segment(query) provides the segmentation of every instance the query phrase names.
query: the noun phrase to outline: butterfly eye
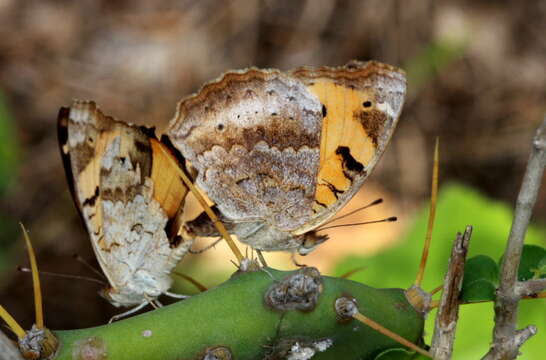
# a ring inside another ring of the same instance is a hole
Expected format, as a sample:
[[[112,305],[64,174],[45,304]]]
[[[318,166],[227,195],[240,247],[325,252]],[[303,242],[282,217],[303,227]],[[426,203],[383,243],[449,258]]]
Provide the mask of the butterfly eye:
[[[224,124],[220,123],[216,125],[218,126],[216,127],[218,131],[223,131],[225,127]]]
[[[325,105],[322,105],[322,116],[325,117],[327,116],[327,109]]]
[[[363,101],[363,106],[364,108],[368,108],[372,106],[372,102],[370,101],[365,101],[364,103]]]

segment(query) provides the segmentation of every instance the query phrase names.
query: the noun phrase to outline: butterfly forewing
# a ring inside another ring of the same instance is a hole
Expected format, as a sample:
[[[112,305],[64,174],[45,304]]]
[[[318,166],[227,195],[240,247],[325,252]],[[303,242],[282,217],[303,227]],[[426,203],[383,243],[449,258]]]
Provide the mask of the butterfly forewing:
[[[179,177],[175,168],[184,166],[165,145],[152,136],[151,132],[137,126],[120,122],[104,115],[93,102],[77,101],[68,109],[61,109],[59,117],[59,138],[69,184],[87,229],[100,266],[110,282],[110,300],[117,305],[135,305],[156,297],[168,290],[171,284],[169,273],[191,245],[191,241],[182,238],[178,232],[185,198],[188,190]]]

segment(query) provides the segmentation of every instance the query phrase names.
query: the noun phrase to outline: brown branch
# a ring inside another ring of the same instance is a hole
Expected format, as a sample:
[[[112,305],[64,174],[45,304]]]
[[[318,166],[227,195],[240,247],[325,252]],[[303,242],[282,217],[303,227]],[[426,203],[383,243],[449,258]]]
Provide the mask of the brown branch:
[[[464,269],[472,230],[472,226],[467,226],[463,235],[458,233],[452,249],[451,255],[448,266],[448,270],[445,277],[442,295],[438,312],[435,322],[435,326],[431,348],[431,353],[435,360],[447,360],[451,358],[459,309],[459,295],[461,290],[464,273]]]
[[[535,325],[530,325],[525,328],[520,330],[516,331],[514,342],[518,348],[522,346],[528,339],[537,333],[537,329]]]
[[[537,331],[535,327],[528,327],[520,331],[516,330],[518,306],[521,295],[518,291],[517,275],[525,236],[543,176],[546,159],[546,117],[534,136],[531,152],[516,204],[512,226],[501,266],[501,279],[495,303],[495,325],[493,337],[493,344],[484,359],[488,360],[497,359],[515,359],[522,344]]]
[[[546,298],[546,292],[539,292],[529,296],[523,296],[522,295],[521,300],[533,300],[537,299]],[[478,300],[476,301],[459,301],[459,305],[470,305],[482,303],[492,302],[494,300]],[[430,310],[431,310],[438,307],[440,302],[439,300],[432,300],[429,305]]]
[[[532,279],[527,281],[521,282],[516,283],[516,294],[521,297],[527,296],[531,297],[537,294],[546,289],[546,278],[541,279]]]

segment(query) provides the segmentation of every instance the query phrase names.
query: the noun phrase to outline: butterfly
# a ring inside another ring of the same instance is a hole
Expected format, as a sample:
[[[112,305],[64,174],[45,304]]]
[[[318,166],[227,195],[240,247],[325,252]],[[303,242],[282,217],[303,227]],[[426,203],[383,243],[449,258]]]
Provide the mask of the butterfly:
[[[287,72],[270,69],[264,70],[253,68],[225,73],[222,77],[203,86],[200,91],[179,101],[175,116],[164,133],[197,171],[196,183],[214,202],[221,219],[229,230],[243,242],[258,250],[268,251],[287,250],[307,254],[328,238],[315,230],[327,221],[353,197],[376,166],[392,135],[401,112],[406,91],[406,80],[404,72],[396,67],[374,61],[366,62],[353,61],[342,67],[303,67]],[[201,215],[186,225],[189,232],[199,236],[217,235],[208,217]]]
[[[68,108],[60,108],[58,119],[58,135],[61,152],[70,189],[77,207],[88,231],[96,258],[111,286],[100,293],[115,306],[136,307],[116,317],[121,317],[138,310],[150,303],[158,305],[157,297],[163,294],[179,297],[184,296],[167,292],[173,283],[169,274],[191,246],[191,239],[184,239],[179,232],[182,224],[182,212],[188,189],[177,175],[176,167],[183,167],[184,161],[169,145],[165,139],[157,139],[153,130],[121,122],[103,114],[92,101],[76,101]]]

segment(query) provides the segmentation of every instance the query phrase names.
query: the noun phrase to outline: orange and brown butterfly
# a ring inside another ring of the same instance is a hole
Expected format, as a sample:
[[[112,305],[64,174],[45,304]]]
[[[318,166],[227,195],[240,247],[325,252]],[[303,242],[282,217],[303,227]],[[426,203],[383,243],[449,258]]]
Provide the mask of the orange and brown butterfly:
[[[330,218],[351,199],[376,166],[392,135],[401,112],[406,91],[406,80],[404,72],[396,67],[377,62],[363,62],[353,61],[343,67],[303,67],[287,72],[270,69],[264,70],[253,68],[225,73],[221,78],[204,85],[199,92],[181,100],[174,118],[165,133],[197,171],[197,184],[215,202],[218,212],[226,226],[244,242],[256,249],[265,251],[288,250],[306,254],[326,239],[326,235],[318,235],[316,229]],[[196,235],[217,235],[208,218],[203,215],[188,224],[188,230]]]
[[[76,101],[68,108],[61,108],[58,117],[58,135],[67,178],[74,200],[89,233],[96,257],[111,286],[102,293],[114,306],[137,306],[128,312],[133,312],[156,300],[162,294],[178,295],[167,292],[173,283],[169,274],[191,246],[192,240],[180,235],[182,212],[188,189],[179,177],[176,167],[184,167],[184,161],[177,152],[171,148],[166,140],[161,141],[156,138],[153,130],[121,122],[103,114],[92,101]]]

